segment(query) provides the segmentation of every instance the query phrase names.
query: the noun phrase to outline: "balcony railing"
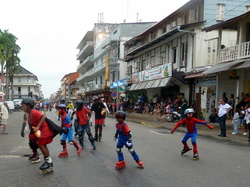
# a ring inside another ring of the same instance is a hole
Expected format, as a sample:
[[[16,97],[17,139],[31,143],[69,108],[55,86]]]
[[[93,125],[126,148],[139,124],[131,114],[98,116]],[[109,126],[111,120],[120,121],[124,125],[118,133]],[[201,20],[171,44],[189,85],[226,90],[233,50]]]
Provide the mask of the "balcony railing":
[[[92,55],[88,57],[82,62],[82,63],[77,66],[77,70],[78,70],[82,67],[88,62],[94,59],[94,56]]]
[[[250,41],[231,47],[225,48],[220,50],[220,62],[226,62],[240,59],[249,58],[250,56]]]

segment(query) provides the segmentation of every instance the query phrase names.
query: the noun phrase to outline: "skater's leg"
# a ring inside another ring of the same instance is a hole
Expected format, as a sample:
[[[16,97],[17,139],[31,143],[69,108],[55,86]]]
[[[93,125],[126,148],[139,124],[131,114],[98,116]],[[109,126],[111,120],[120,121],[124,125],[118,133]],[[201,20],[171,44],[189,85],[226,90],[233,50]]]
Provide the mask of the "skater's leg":
[[[123,161],[124,159],[123,152],[122,151],[123,145],[118,141],[116,150],[118,155],[118,161]]]
[[[84,130],[83,125],[79,125],[78,127],[78,131],[77,132],[79,136],[79,142],[80,146],[84,149]]]
[[[194,154],[197,153],[198,153],[197,144],[196,142],[197,134],[193,134],[192,138],[191,139],[192,144],[193,146],[193,150]]]
[[[99,133],[98,138],[100,142],[102,137],[103,124],[99,124],[99,128],[98,126],[99,130]]]
[[[88,123],[85,128],[85,130],[88,136],[88,138],[92,145],[94,150],[96,149],[96,146],[94,140],[95,142],[95,138],[92,136],[91,131]]]
[[[44,157],[46,158],[50,156],[49,149],[48,151],[47,145],[39,145],[39,147]]]
[[[188,133],[186,133],[186,134],[182,140],[182,142],[184,146],[184,148],[189,148],[188,144],[187,143],[188,139],[190,138],[190,134]]]
[[[37,153],[38,145],[30,140],[29,141],[29,145],[32,150],[33,154],[29,156],[29,161],[30,159],[31,163],[36,163],[40,162],[40,159],[38,151]]]

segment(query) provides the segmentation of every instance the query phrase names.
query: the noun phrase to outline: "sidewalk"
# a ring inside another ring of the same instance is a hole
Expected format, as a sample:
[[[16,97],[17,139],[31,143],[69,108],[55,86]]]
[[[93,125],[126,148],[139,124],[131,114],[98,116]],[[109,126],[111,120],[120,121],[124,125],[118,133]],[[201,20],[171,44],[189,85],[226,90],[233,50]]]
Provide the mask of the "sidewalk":
[[[239,129],[239,133],[236,135],[232,135],[233,129],[233,125],[231,121],[227,120],[226,124],[227,130],[227,137],[221,137],[217,136],[220,134],[220,129],[219,124],[208,123],[214,126],[214,129],[210,129],[206,126],[197,124],[198,134],[200,136],[201,136],[221,141],[237,144],[237,145],[250,146],[250,143],[248,143],[248,136],[249,135],[245,136],[242,135],[244,131]],[[163,119],[157,122],[154,121],[154,116],[147,114],[133,113],[129,113],[126,118],[126,121],[129,121],[139,123],[143,125],[144,125],[156,128],[163,128],[167,130],[165,131],[169,131],[174,127],[175,123],[165,121],[165,119]],[[186,132],[186,127],[180,127],[175,131]],[[109,115],[107,116],[109,117],[113,117],[115,116]]]

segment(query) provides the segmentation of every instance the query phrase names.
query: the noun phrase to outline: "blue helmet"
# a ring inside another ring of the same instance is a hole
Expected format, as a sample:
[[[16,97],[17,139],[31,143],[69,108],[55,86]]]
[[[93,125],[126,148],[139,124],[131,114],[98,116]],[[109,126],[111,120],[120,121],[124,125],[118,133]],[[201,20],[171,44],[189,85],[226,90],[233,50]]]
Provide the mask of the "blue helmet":
[[[58,107],[60,109],[65,109],[66,111],[66,105],[64,104],[59,104]]]

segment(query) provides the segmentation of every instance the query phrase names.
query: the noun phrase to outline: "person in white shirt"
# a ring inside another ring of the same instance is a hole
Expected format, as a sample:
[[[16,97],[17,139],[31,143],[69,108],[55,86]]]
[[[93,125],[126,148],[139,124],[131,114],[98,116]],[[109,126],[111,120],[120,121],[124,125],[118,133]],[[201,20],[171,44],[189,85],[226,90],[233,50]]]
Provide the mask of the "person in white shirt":
[[[7,102],[4,102],[1,107],[2,122],[3,128],[3,134],[8,134],[6,131],[7,121],[9,117],[9,113],[7,107],[7,105],[8,107]]]
[[[226,124],[227,114],[231,109],[232,111],[232,107],[228,104],[225,101],[223,97],[222,100],[221,98],[219,104],[218,108],[218,112],[219,122],[221,130],[221,134],[217,135],[221,137],[226,137]]]

